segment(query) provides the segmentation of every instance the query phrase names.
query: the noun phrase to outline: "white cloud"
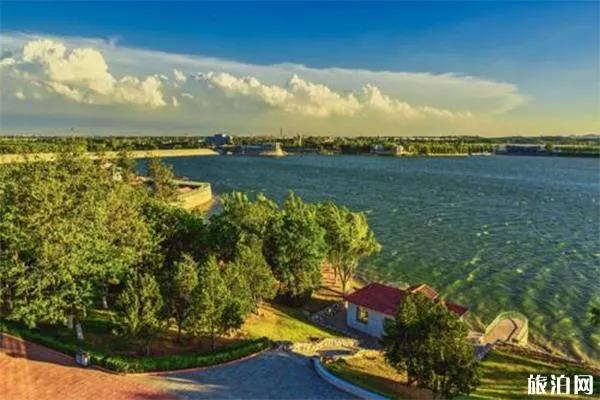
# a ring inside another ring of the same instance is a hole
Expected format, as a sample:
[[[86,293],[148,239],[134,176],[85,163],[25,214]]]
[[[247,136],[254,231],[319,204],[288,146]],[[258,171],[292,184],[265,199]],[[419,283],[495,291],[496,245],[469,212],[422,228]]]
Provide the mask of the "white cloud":
[[[150,113],[143,113],[147,109],[166,108],[167,113],[151,114],[169,123],[195,127],[201,122],[220,129],[246,128],[261,132],[280,126],[282,116],[295,123],[300,131],[305,128],[315,132],[354,132],[368,134],[386,131],[400,132],[398,126],[406,126],[409,133],[430,132],[446,132],[463,127],[470,130],[477,121],[487,120],[520,106],[525,98],[516,85],[476,77],[453,74],[415,73],[336,68],[313,68],[296,64],[257,65],[200,56],[168,53],[124,47],[98,39],[70,37],[53,37],[18,34],[0,34],[0,47],[8,57],[0,60],[0,71],[4,94],[22,90],[30,100],[39,100],[41,110],[43,103],[52,101],[53,111],[71,115],[74,102],[88,109],[81,114],[92,115],[102,108],[93,105],[116,105],[111,110],[127,115],[128,120],[147,121]],[[10,98],[3,105],[5,110],[18,109],[18,101],[11,107]],[[140,112],[128,113],[124,107],[118,105],[137,106]]]
[[[161,82],[157,76],[148,76],[141,79],[135,76],[124,76],[118,80],[109,71],[106,61],[101,53],[95,49],[82,47],[75,48],[69,51],[62,43],[51,40],[40,39],[31,41],[24,46],[22,53],[22,63],[41,67],[43,76],[38,78],[45,79],[47,86],[68,99],[73,101],[92,104],[103,104],[120,103],[160,107],[166,105],[161,90]]]
[[[0,60],[0,68],[10,66],[16,64],[16,60],[14,58],[10,57],[3,58],[5,59]]]
[[[355,93],[337,93],[326,85],[313,83],[293,74],[285,87],[264,84],[255,77],[248,76],[239,78],[227,73],[220,73],[210,72],[198,74],[198,79],[208,82],[211,87],[217,88],[230,97],[240,96],[253,98],[275,108],[279,108],[289,113],[321,118],[332,116],[352,117],[362,115],[376,113],[392,118],[409,119],[424,117],[447,118],[471,117],[471,113],[456,113],[446,110],[427,106],[423,107],[416,107],[383,94],[378,87],[368,84]]]
[[[181,83],[186,82],[187,78],[184,72],[180,71],[176,69],[173,69],[173,73],[176,81]]]

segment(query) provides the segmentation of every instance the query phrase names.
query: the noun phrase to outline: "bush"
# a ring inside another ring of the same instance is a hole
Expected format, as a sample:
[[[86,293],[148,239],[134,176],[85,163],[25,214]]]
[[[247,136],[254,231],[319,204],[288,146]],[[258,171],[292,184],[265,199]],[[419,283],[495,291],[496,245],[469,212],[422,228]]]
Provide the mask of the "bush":
[[[91,363],[116,372],[132,373],[162,371],[182,369],[215,365],[242,358],[270,347],[270,341],[266,338],[246,341],[237,345],[207,353],[194,353],[155,357],[129,357],[112,355],[87,349],[74,339],[73,341],[59,340],[50,334],[30,329],[11,322],[0,320],[0,331],[23,338],[35,343],[40,344],[69,355],[74,356],[81,349],[88,353]]]

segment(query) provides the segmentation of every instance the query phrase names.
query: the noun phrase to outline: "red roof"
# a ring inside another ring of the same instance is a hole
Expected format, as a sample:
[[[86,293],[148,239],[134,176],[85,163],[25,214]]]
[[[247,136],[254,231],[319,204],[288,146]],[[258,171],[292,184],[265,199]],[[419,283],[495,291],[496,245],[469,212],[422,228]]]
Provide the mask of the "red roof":
[[[351,303],[379,312],[390,315],[395,315],[398,307],[405,295],[405,291],[397,288],[377,283],[370,283],[370,284],[354,292],[346,297],[346,300]]]
[[[432,300],[436,299],[438,297],[438,293],[433,288],[428,285],[424,283],[420,284],[411,286],[407,289],[412,293],[421,293],[427,297],[428,298]]]
[[[394,287],[377,283],[370,283],[370,284],[346,296],[346,300],[351,303],[382,313],[389,315],[395,315],[399,306],[406,295],[407,291]],[[423,284],[409,287],[408,291],[412,293],[421,293],[432,300],[437,298],[437,292],[427,285]],[[461,317],[468,311],[467,307],[453,303],[441,301],[448,309]]]

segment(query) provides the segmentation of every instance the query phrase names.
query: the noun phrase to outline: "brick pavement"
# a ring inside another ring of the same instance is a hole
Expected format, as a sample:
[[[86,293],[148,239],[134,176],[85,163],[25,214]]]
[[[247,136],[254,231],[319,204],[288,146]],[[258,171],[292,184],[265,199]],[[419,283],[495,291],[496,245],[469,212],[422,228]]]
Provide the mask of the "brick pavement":
[[[256,357],[233,364],[200,370],[160,375],[126,376],[115,375],[92,369],[84,369],[75,365],[73,358],[41,346],[0,334],[0,399],[15,400],[68,400],[91,399],[95,400],[156,399],[313,399],[352,399],[350,395],[340,391],[318,377],[310,364],[309,359],[295,354],[271,350]]]
[[[56,399],[65,400],[91,399],[96,400],[157,399],[175,399],[175,395],[170,395],[154,387],[142,384],[134,378],[110,374],[91,369],[84,369],[75,365],[73,358],[32,343],[23,341],[0,333],[0,399],[13,400],[52,400]]]

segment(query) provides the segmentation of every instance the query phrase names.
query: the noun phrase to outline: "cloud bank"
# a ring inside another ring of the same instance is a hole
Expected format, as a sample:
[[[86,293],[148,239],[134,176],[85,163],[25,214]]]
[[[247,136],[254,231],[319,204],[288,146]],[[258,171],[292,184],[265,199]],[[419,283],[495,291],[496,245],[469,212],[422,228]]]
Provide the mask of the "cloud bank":
[[[48,109],[45,104],[52,103],[52,113],[65,119],[73,112],[96,119],[113,117],[126,125],[151,119],[163,121],[165,126],[192,127],[196,125],[218,129],[269,131],[276,125],[291,122],[300,130],[309,129],[317,133],[372,129],[364,134],[379,134],[381,130],[402,127],[413,130],[433,130],[476,126],[478,121],[512,110],[524,103],[524,97],[515,85],[462,75],[395,72],[333,68],[317,69],[295,64],[257,65],[198,56],[167,53],[121,47],[112,42],[81,38],[62,38],[20,34],[0,36],[0,79],[4,115],[23,114],[25,106],[32,113],[42,109],[47,116]]]

